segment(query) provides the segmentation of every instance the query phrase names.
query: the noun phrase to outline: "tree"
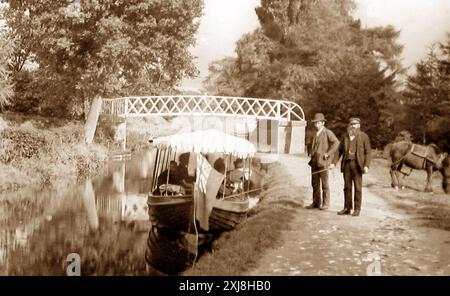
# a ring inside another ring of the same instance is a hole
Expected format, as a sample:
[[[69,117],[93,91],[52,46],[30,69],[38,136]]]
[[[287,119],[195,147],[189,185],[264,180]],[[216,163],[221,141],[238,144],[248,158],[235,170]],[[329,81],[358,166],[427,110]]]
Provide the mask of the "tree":
[[[426,143],[426,126],[429,121],[433,119],[434,115],[438,108],[436,103],[439,101],[442,94],[439,87],[440,82],[438,64],[438,58],[436,54],[436,45],[433,45],[428,52],[427,57],[416,65],[416,73],[408,77],[407,82],[407,88],[404,93],[405,97],[405,104],[408,114],[407,120],[416,125],[416,127],[413,132],[415,138],[419,139],[424,143]]]
[[[208,68],[209,74],[203,83],[205,90],[209,93],[219,94],[225,96],[240,96],[244,95],[243,90],[241,87],[242,83],[239,79],[239,75],[238,70],[234,66],[235,62],[235,58],[228,57],[211,63]]]
[[[404,93],[407,115],[404,120],[414,127],[411,131],[416,139],[424,143],[431,142],[438,142],[440,146],[444,147],[450,145],[450,72],[448,66],[450,63],[450,34],[446,44],[433,44],[430,48],[426,58],[419,62],[416,66],[416,73],[408,77],[407,82],[407,87]]]
[[[16,54],[15,70],[20,71],[25,60],[32,58],[39,66],[38,74],[43,85],[47,86],[46,95],[49,106],[65,108],[68,113],[72,109],[82,107],[85,100],[90,100],[97,96],[107,97],[129,95],[150,94],[157,90],[168,90],[178,85],[184,76],[192,77],[198,73],[193,63],[193,57],[187,49],[195,42],[194,35],[198,27],[203,5],[202,0],[177,0],[173,1],[153,0],[149,1],[139,0],[134,1],[122,0],[79,0],[65,1],[53,0],[43,1],[25,0],[19,1],[7,0],[8,7],[4,10],[4,16],[8,25],[19,40],[22,47]]]
[[[399,33],[393,26],[369,28],[362,28],[360,21],[353,18],[351,13],[356,6],[352,0],[262,0],[256,12],[262,27],[242,37],[238,42],[236,48],[237,57],[234,61],[234,70],[229,60],[226,75],[233,73],[236,79],[230,79],[215,72],[214,79],[221,82],[221,89],[235,89],[246,96],[264,97],[293,100],[304,108],[307,117],[311,117],[316,112],[325,112],[329,120],[328,124],[339,134],[344,131],[349,117],[361,116],[376,146],[381,146],[394,136],[385,132],[394,126],[395,111],[400,107],[400,97],[398,75],[404,73],[400,60],[402,46],[397,43]]]
[[[441,79],[442,81],[441,86],[447,94],[447,98],[443,97],[443,99],[440,103],[440,107],[442,108],[442,114],[448,118],[450,114],[450,32],[447,35],[447,40],[445,44],[440,44],[440,50],[442,54],[442,58],[439,61],[439,68],[441,75]]]
[[[14,45],[12,40],[8,36],[4,31],[0,31],[0,111],[2,111],[6,106],[10,104],[10,99],[13,94],[13,85],[10,68],[11,57],[14,49]]]

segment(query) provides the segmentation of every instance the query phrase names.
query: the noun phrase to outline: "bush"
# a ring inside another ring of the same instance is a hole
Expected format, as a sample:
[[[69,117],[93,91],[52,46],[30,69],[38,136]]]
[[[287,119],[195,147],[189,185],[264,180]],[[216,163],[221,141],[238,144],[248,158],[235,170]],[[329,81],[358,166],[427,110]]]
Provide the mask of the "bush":
[[[31,71],[21,70],[23,71],[16,72],[13,78],[14,80],[14,95],[11,100],[11,104],[8,108],[9,110],[17,112],[25,112],[29,114],[37,114],[40,110],[40,105],[43,100],[42,96],[38,90],[42,88],[37,84],[39,83],[37,75],[36,75]]]
[[[36,128],[29,120],[18,126],[9,126],[1,132],[0,151],[0,164],[2,168],[0,183],[0,191],[14,190],[27,185],[37,186],[48,185],[55,185],[63,181],[73,181],[79,176],[91,175],[100,169],[107,158],[107,148],[97,145],[87,146],[83,144],[83,126],[78,123],[69,123],[61,127],[50,127],[44,124],[42,128]]]
[[[74,146],[72,151],[74,158],[77,170],[77,175],[81,176],[85,176],[90,175],[100,169],[102,165],[107,159],[107,152],[105,148],[97,145],[93,145],[89,147],[83,144],[79,144]]]
[[[94,137],[96,143],[101,143],[107,146],[111,145],[113,143],[116,136],[116,129],[113,124],[106,123],[100,121],[97,126],[96,129]]]
[[[33,129],[27,126],[19,128],[15,128],[11,127],[4,129],[2,133],[1,132],[2,141],[0,144],[0,151],[2,152],[0,156],[0,162],[7,164],[25,158],[30,158],[34,157],[38,155],[42,147],[46,146],[46,138],[39,134],[33,132]]]

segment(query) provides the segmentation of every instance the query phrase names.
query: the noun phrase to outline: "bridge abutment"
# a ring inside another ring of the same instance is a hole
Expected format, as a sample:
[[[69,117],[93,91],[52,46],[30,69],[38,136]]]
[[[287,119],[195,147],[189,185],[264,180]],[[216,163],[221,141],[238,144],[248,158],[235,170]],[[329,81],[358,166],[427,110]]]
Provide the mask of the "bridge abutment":
[[[305,135],[306,121],[279,121],[278,126],[278,133],[277,143],[278,153],[289,154],[301,154],[305,153]]]

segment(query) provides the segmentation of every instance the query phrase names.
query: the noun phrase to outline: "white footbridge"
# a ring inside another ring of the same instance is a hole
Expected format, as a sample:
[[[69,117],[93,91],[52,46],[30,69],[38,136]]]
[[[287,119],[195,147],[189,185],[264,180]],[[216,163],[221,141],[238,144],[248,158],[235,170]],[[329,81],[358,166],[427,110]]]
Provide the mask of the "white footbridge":
[[[231,117],[241,119],[254,119],[268,130],[267,135],[261,135],[261,130],[256,136],[258,142],[260,138],[269,138],[270,145],[278,152],[291,153],[303,153],[305,149],[304,142],[306,121],[304,111],[297,103],[285,100],[280,100],[240,97],[216,96],[203,95],[205,96],[179,95],[175,96],[137,96],[103,99],[98,107],[101,116],[118,116],[122,118],[156,116],[178,116]]]
[[[218,96],[149,96],[147,97],[126,97],[111,99],[103,99],[103,105],[101,114],[108,115],[116,115],[128,117],[153,116],[170,116],[191,115],[214,116],[225,116],[250,118],[271,120],[304,121],[305,118],[303,110],[299,105],[294,102],[281,100],[277,100],[254,98]]]

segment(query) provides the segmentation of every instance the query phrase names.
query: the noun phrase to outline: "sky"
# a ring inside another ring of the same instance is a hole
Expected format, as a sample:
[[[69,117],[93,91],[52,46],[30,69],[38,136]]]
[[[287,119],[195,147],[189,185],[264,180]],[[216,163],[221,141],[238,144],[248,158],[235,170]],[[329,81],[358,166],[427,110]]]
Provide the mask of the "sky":
[[[197,34],[197,40],[196,45],[191,51],[196,58],[196,63],[200,71],[200,77],[191,81],[187,80],[183,82],[183,88],[188,90],[201,88],[201,82],[208,73],[208,64],[213,61],[229,56],[235,56],[235,48],[236,42],[241,38],[243,34],[254,31],[259,25],[259,23],[254,9],[260,4],[260,0],[205,0],[204,12]]]
[[[354,15],[361,20],[362,24],[367,27],[392,25],[401,31],[398,41],[404,45],[403,56],[403,65],[409,68],[409,72],[414,71],[414,65],[424,57],[430,45],[434,42],[445,41],[447,32],[450,32],[450,0],[356,0],[358,7]],[[181,87],[186,90],[201,89],[201,82],[208,73],[208,63],[229,56],[235,56],[235,45],[242,35],[254,31],[259,25],[255,10],[261,0],[205,0],[205,8],[198,32],[196,46],[190,49],[196,58],[195,62],[200,71],[200,77],[192,80],[184,80]]]

